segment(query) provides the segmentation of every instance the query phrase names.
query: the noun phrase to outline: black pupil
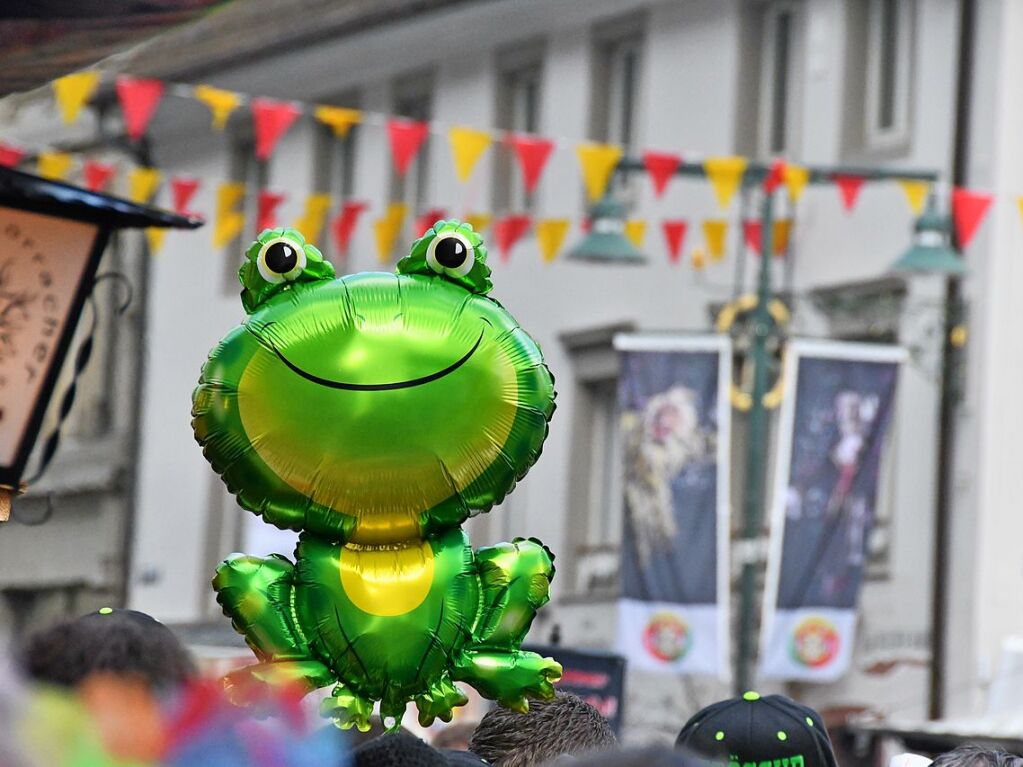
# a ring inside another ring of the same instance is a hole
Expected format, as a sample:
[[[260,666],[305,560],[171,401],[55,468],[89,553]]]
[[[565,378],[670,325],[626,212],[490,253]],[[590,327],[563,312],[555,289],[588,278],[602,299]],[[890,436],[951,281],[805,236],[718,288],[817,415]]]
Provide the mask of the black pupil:
[[[265,256],[265,262],[269,270],[275,273],[284,274],[291,271],[296,266],[298,259],[296,251],[291,245],[281,242],[275,242],[267,250]]]
[[[466,259],[466,249],[463,243],[457,237],[449,237],[439,241],[436,246],[435,251],[435,256],[438,263],[447,268],[457,268],[462,266]]]

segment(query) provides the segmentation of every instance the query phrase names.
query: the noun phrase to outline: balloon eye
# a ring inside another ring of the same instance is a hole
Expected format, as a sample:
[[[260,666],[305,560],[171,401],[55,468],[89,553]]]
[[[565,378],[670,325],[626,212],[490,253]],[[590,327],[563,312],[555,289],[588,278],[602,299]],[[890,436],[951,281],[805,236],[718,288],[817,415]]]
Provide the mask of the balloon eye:
[[[287,239],[279,239],[266,244],[261,248],[257,261],[257,267],[261,276],[268,282],[275,284],[295,279],[306,266],[306,258],[304,250]]]
[[[462,235],[454,233],[446,233],[437,237],[430,243],[426,256],[427,263],[437,274],[446,274],[450,276],[465,276],[474,267],[475,259],[473,247]]]

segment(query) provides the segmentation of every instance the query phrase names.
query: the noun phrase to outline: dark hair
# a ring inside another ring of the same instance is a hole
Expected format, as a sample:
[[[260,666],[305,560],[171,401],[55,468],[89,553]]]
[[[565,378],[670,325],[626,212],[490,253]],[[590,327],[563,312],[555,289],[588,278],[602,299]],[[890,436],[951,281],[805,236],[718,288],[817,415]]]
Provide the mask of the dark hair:
[[[587,761],[586,767],[710,767],[724,764],[724,762],[712,762],[696,756],[685,750],[678,750],[660,747],[648,747],[637,749],[628,749],[610,754],[604,754]]]
[[[431,744],[437,749],[465,749],[478,724],[474,721],[454,722],[445,727],[432,737]]]
[[[562,755],[574,755],[614,750],[617,740],[610,726],[597,710],[575,695],[559,692],[551,702],[530,701],[529,713],[523,714],[499,707],[486,714],[470,740],[469,750],[496,767],[528,767],[541,764]]]
[[[975,744],[964,744],[946,753],[939,755],[932,763],[931,767],[1023,767],[1023,758],[1000,750],[987,749]]]
[[[397,733],[388,733],[360,745],[353,751],[352,767],[448,767],[448,760],[442,753],[409,733],[399,732]]]
[[[55,625],[31,635],[25,644],[21,654],[23,670],[32,681],[73,688],[95,672],[139,676],[155,689],[178,687],[197,674],[195,664],[185,648],[167,627],[143,612],[104,608],[97,612]]]

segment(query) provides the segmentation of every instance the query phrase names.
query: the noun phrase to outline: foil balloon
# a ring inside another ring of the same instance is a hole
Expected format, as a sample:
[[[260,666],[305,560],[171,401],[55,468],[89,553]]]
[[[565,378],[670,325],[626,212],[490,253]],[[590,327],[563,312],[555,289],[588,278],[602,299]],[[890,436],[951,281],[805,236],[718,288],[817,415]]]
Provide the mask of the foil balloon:
[[[219,603],[260,661],[228,677],[237,692],[281,680],[300,684],[307,690],[334,685],[321,710],[340,726],[366,729],[376,700],[384,717],[399,720],[409,700],[416,703],[424,727],[467,701],[453,682],[463,681],[509,708],[526,711],[529,697],[550,698],[562,669],[555,661],[519,649],[537,610],[547,602],[554,555],[538,541],[521,539],[474,551],[460,526],[469,517],[499,503],[538,458],[554,408],[553,379],[536,344],[489,294],[491,284],[484,243],[468,224],[439,220],[398,264],[396,274],[362,273],[336,279],[331,265],[294,229],[265,230],[248,251],[240,273],[246,322],[228,333],[210,355],[193,396],[193,428],[207,458],[242,506],[274,526],[301,532],[294,558],[234,555],[220,565],[213,580]]]

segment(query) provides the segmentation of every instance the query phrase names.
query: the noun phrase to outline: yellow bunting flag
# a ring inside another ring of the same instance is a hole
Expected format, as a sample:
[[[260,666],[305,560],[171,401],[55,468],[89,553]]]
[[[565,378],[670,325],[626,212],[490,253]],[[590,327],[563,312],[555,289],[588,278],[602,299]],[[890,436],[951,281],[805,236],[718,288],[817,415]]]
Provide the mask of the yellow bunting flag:
[[[37,160],[37,174],[51,180],[55,180],[59,181],[65,179],[73,163],[73,158],[71,154],[62,152],[52,151],[39,153]]]
[[[326,193],[317,193],[307,196],[304,212],[301,217],[294,222],[293,227],[302,233],[307,242],[315,244],[319,239],[325,223],[327,215],[332,203],[332,197]]]
[[[157,255],[163,247],[167,229],[160,227],[150,227],[145,229],[145,233],[149,249],[150,255]]]
[[[128,196],[131,201],[137,204],[145,204],[151,201],[159,184],[162,174],[159,169],[147,167],[135,167],[129,172],[128,181],[129,191]]]
[[[722,219],[709,219],[703,221],[702,225],[706,248],[712,260],[717,261],[723,258],[725,253],[725,247],[728,222]]]
[[[706,259],[703,248],[698,247],[693,250],[691,257],[693,270],[701,270],[705,267]]]
[[[791,219],[778,219],[773,222],[773,252],[777,255],[782,255],[787,252],[790,237],[792,221]]]
[[[924,207],[930,185],[927,181],[899,179],[898,183],[907,197],[906,198],[911,210],[914,215],[920,215]]]
[[[624,225],[624,234],[637,249],[642,248],[645,238],[647,224],[645,220],[627,220]]]
[[[474,231],[482,234],[486,232],[490,225],[492,220],[492,215],[488,213],[469,213],[464,216],[464,221],[470,225]]]
[[[53,89],[64,123],[70,125],[76,121],[82,108],[89,100],[95,92],[99,84],[101,75],[98,70],[87,70],[62,77],[53,81]]]
[[[614,145],[586,143],[577,146],[577,154],[582,170],[588,197],[591,202],[596,202],[604,195],[612,174],[622,155],[621,147]]]
[[[569,219],[561,218],[557,219],[543,219],[536,222],[535,233],[544,263],[550,263],[555,259],[560,251],[570,227]]]
[[[216,195],[216,213],[213,230],[213,245],[215,249],[221,249],[241,233],[244,225],[244,214],[236,209],[243,199],[246,192],[245,184],[241,182],[225,182],[218,187]]]
[[[381,263],[388,263],[407,212],[407,206],[403,203],[390,203],[386,215],[374,221],[374,230],[378,252],[378,258]]]
[[[211,110],[212,116],[212,127],[217,130],[223,130],[232,111],[240,105],[241,99],[237,93],[212,87],[207,85],[199,85],[194,88],[194,96]]]
[[[1018,198],[1017,199],[1017,204],[1019,208],[1020,212],[1021,218],[1023,218],[1023,196],[1022,196]]]
[[[361,122],[363,113],[359,110],[332,106],[321,105],[316,108],[314,114],[315,118],[331,128],[338,139],[342,139],[347,136],[352,126]]]
[[[705,173],[712,187],[721,210],[726,209],[739,188],[748,163],[747,158],[736,156],[706,158],[703,164]]]
[[[455,168],[459,181],[466,182],[471,175],[473,170],[481,156],[489,146],[492,140],[490,134],[484,131],[460,127],[454,127],[449,130],[449,138],[454,158]]]
[[[802,195],[809,181],[809,170],[805,167],[786,163],[783,169],[783,179],[790,197],[794,202],[798,202]]]

